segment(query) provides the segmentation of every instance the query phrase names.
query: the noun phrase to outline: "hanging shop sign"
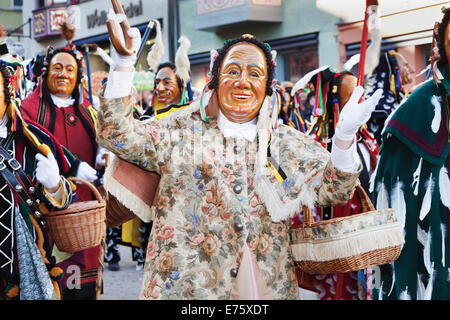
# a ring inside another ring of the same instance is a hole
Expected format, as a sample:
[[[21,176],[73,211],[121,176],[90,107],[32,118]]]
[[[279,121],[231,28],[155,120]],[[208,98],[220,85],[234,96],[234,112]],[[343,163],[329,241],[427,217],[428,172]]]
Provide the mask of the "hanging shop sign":
[[[66,7],[56,7],[52,8],[46,8],[34,11],[33,12],[33,32],[35,40],[39,40],[45,37],[52,36],[60,35],[61,33],[60,27],[62,23],[67,22],[69,16]]]

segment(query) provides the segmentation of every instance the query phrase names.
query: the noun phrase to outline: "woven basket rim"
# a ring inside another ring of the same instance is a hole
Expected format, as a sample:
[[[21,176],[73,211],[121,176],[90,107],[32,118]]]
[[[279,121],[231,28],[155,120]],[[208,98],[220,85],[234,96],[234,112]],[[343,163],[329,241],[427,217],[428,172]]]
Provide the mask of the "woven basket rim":
[[[397,260],[401,253],[402,247],[398,245],[379,249],[372,250],[365,253],[349,256],[349,257],[323,261],[301,260],[301,261],[293,259],[299,267],[301,269],[305,272],[311,274],[320,274],[343,273],[366,269],[375,266],[389,263]],[[389,257],[383,256],[384,252],[389,253]]]
[[[387,209],[374,210],[366,212],[348,216],[344,217],[340,217],[327,220],[323,220],[321,221],[315,222],[308,226],[303,224],[293,226],[292,229],[296,229],[300,228],[304,229],[305,228],[311,228],[319,226],[331,224],[340,222],[353,219],[357,217],[362,217],[371,214],[375,212],[382,212],[380,211],[395,213],[395,210],[391,208],[385,208]]]
[[[73,211],[73,208],[71,208],[75,203],[71,205],[66,209],[65,210],[53,211],[49,212],[44,215],[47,217],[54,217],[72,215],[85,213],[89,213],[94,210],[102,210],[106,209],[106,202],[104,201],[100,203],[96,201],[88,201],[93,203],[92,204],[92,205],[87,208],[82,209],[84,210],[79,210]]]

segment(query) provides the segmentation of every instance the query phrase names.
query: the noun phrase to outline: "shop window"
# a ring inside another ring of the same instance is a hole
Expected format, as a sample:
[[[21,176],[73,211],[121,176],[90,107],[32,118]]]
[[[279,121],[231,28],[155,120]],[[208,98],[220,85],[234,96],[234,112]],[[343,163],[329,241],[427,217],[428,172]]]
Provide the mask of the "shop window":
[[[15,8],[22,8],[23,4],[23,0],[12,0],[11,3],[12,7]]]
[[[277,72],[277,77],[279,81],[289,81],[296,82],[301,78],[307,73],[318,68],[319,67],[318,54],[318,49],[317,45],[312,45],[310,46],[301,46],[296,48],[278,52],[279,57],[278,61],[282,60],[281,61],[281,65],[278,65]]]

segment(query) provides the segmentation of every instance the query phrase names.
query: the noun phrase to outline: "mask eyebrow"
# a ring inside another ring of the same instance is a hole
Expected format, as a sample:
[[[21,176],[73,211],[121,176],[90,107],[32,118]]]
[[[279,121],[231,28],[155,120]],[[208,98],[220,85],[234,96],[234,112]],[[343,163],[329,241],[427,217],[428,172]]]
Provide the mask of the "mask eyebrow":
[[[242,64],[240,62],[232,60],[231,60],[227,62],[225,66],[226,67],[227,67],[234,64],[240,67],[242,67]]]
[[[249,63],[248,66],[253,67],[257,67],[262,68],[262,65],[258,63]]]
[[[74,68],[77,66],[73,64],[71,63],[70,63],[66,65],[65,65],[61,62],[55,62],[57,63],[52,63],[52,66],[55,67],[57,66],[65,68],[70,68],[68,67]]]

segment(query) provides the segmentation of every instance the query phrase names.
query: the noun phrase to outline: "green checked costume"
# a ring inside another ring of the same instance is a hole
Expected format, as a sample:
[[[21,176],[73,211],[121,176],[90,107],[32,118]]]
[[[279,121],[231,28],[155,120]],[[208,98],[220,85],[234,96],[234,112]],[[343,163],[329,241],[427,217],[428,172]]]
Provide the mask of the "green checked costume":
[[[375,281],[373,291],[373,299],[398,299],[429,300],[450,299],[450,258],[449,225],[450,204],[449,153],[450,149],[449,136],[449,113],[450,71],[448,66],[439,67],[445,79],[437,86],[431,80],[414,92],[387,120],[383,135],[383,143],[380,150],[380,158],[373,185],[374,191],[374,203],[377,209],[389,207],[394,208],[400,222],[404,227],[405,243],[400,256],[395,262],[381,267],[381,273],[374,272]]]

